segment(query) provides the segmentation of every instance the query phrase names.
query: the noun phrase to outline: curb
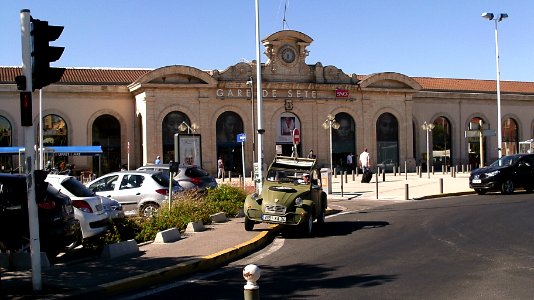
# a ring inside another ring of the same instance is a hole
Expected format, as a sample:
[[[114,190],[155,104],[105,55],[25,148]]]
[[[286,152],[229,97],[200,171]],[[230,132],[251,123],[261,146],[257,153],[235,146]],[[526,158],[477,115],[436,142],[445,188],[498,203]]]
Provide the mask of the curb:
[[[83,296],[84,298],[95,297],[110,297],[135,289],[141,289],[159,283],[163,280],[169,280],[188,275],[196,272],[210,270],[229,263],[239,258],[250,254],[268,245],[279,232],[279,226],[273,225],[267,230],[261,232],[255,237],[243,243],[209,255],[199,258],[192,259],[178,264],[177,265],[146,273],[142,275],[130,277],[113,282],[99,285],[92,289],[78,292],[68,297],[78,297]]]

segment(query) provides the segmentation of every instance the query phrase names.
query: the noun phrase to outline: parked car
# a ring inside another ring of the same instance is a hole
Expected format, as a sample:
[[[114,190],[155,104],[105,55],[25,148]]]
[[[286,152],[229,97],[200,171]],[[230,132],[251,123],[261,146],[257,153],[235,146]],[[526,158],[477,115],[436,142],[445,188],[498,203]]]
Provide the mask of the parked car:
[[[123,207],[129,205],[135,205],[139,214],[143,216],[151,216],[157,211],[164,201],[168,201],[169,185],[169,177],[160,171],[121,171],[107,174],[87,183],[86,186],[98,195],[112,198],[120,202]],[[184,190],[174,179],[172,182],[172,194],[182,191]]]
[[[185,190],[194,189],[200,189],[213,188],[217,187],[217,182],[214,176],[212,176],[205,170],[197,166],[189,165],[183,165],[179,166],[179,170],[177,174],[173,175],[173,179],[177,181]],[[163,172],[168,175],[169,173],[169,164],[149,164],[138,168],[137,170],[158,170]]]
[[[520,187],[524,188],[528,193],[534,191],[534,154],[514,154],[516,155],[504,156],[491,164],[490,166],[473,170],[470,175],[469,180],[469,186],[475,190],[478,194],[482,195],[489,191],[501,191],[502,194],[512,194],[516,188]]]
[[[107,213],[104,209],[102,201],[100,197],[90,190],[74,177],[68,175],[48,174],[48,175],[45,181],[49,183],[61,192],[70,197],[75,208],[75,218],[80,222],[82,237],[84,239],[102,234],[108,230],[109,218]]]
[[[35,187],[38,212],[40,248],[52,258],[75,242],[80,230],[79,221],[75,219],[74,207],[70,198],[60,192],[51,185],[44,181],[47,173],[43,171],[35,171]],[[26,181],[26,176],[21,174],[0,174],[0,247],[2,251],[8,250],[15,251],[29,251],[30,238]]]
[[[261,194],[254,194],[247,196],[244,205],[245,223],[244,221],[245,230],[251,231],[256,223],[268,223],[281,224],[285,226],[298,226],[305,235],[311,235],[314,219],[320,224],[324,223],[327,204],[327,195],[322,189],[320,172],[316,167],[316,159],[276,156],[268,169],[266,181],[264,182]]]

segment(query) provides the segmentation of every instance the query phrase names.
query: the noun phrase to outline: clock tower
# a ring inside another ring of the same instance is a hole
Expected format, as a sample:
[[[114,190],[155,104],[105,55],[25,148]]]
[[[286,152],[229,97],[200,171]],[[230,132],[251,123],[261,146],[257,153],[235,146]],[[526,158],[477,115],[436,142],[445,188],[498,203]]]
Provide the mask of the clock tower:
[[[309,52],[307,48],[313,40],[308,36],[300,32],[292,30],[282,30],[269,36],[262,41],[266,49],[265,53],[268,59],[264,68],[263,73],[267,80],[277,81],[281,81],[288,76],[292,76],[292,80],[299,81],[307,81],[312,74],[310,69],[305,60]],[[297,76],[301,78],[294,78]]]

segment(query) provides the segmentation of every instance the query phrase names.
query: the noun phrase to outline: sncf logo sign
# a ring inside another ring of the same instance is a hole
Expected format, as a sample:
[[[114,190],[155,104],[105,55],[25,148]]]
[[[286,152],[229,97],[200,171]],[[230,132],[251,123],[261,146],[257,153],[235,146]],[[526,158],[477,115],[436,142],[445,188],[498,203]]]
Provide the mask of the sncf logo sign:
[[[336,98],[348,98],[349,96],[349,92],[348,90],[340,89],[336,89]]]

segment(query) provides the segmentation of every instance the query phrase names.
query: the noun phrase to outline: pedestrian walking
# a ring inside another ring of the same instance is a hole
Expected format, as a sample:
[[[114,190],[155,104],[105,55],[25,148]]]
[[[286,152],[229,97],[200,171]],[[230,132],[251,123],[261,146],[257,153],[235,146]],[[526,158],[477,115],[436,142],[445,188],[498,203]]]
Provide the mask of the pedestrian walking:
[[[218,159],[217,164],[218,171],[217,176],[219,178],[223,178],[224,174],[224,163],[222,158],[221,155]]]
[[[366,147],[362,153],[361,153],[359,157],[360,163],[360,167],[362,168],[362,172],[365,173],[366,170],[370,170],[370,156]]]
[[[158,155],[155,160],[154,163],[155,164],[161,164],[161,160],[159,155]]]
[[[354,170],[353,161],[353,156],[354,156],[352,152],[348,154],[346,160],[348,170]]]

